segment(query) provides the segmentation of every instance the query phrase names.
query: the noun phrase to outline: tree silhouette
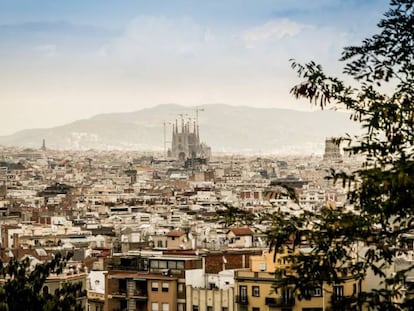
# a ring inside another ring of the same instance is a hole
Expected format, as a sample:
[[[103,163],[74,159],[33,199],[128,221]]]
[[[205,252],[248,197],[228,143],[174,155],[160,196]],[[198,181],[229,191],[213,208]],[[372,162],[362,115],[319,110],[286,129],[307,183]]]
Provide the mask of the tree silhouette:
[[[245,225],[250,225],[254,222],[255,218],[254,214],[248,211],[228,203],[222,203],[224,209],[220,209],[216,210],[217,218],[218,223],[222,224],[226,227]]]
[[[347,152],[365,158],[361,168],[351,173],[332,171],[329,177],[334,183],[340,181],[348,189],[347,204],[354,207],[354,211],[347,212],[325,207],[319,212],[306,212],[294,217],[281,213],[273,215],[273,224],[268,233],[272,248],[281,252],[288,244],[291,250],[297,250],[301,242],[306,241],[312,247],[310,252],[293,251],[286,257],[291,266],[280,271],[276,286],[292,285],[296,293],[302,297],[309,298],[310,289],[326,284],[335,285],[351,280],[360,285],[366,278],[368,273],[373,273],[382,281],[379,287],[369,291],[361,288],[351,296],[342,298],[339,304],[331,304],[334,310],[359,310],[366,308],[373,310],[413,310],[414,300],[404,296],[404,284],[407,273],[413,268],[403,269],[392,274],[385,272],[387,268],[392,267],[397,257],[403,255],[406,250],[400,247],[402,236],[414,230],[414,21],[414,0],[392,0],[388,11],[378,25],[380,32],[370,38],[363,40],[360,46],[351,46],[344,49],[341,61],[345,62],[344,74],[353,79],[352,87],[337,77],[326,75],[321,66],[312,61],[304,65],[291,61],[292,68],[296,70],[302,82],[292,88],[291,93],[298,98],[306,98],[313,104],[325,108],[338,108],[350,111],[352,119],[362,124],[363,133],[355,137],[346,136],[339,138],[337,142],[347,142]]]
[[[21,310],[43,311],[50,310],[62,311],[71,310],[82,310],[82,306],[77,302],[77,298],[84,295],[81,283],[65,283],[54,293],[42,292],[42,289],[48,276],[52,273],[61,274],[72,254],[68,253],[65,257],[58,253],[54,257],[50,262],[36,265],[32,271],[30,268],[30,258],[26,258],[20,261],[12,258],[6,266],[0,260],[0,273],[6,281],[0,287],[0,310],[16,311]]]

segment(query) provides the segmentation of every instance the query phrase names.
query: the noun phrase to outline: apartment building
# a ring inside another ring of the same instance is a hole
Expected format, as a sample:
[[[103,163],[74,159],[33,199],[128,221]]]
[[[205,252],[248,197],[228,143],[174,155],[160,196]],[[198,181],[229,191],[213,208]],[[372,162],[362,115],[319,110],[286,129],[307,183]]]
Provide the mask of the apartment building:
[[[250,259],[250,269],[235,270],[235,299],[237,311],[320,311],[327,310],[336,305],[340,304],[343,299],[356,295],[361,285],[350,281],[333,286],[326,284],[313,290],[311,294],[311,300],[301,299],[293,292],[292,287],[275,288],[276,274],[276,269],[286,266],[283,261],[283,257],[278,254],[274,262],[274,252],[266,253],[260,256],[252,256]]]
[[[202,271],[202,261],[200,257],[196,256],[164,256],[154,253],[152,254],[122,256],[113,259],[113,263],[108,266],[108,271],[105,278],[105,311],[122,310],[181,311],[185,310],[186,297],[185,278],[190,270]]]

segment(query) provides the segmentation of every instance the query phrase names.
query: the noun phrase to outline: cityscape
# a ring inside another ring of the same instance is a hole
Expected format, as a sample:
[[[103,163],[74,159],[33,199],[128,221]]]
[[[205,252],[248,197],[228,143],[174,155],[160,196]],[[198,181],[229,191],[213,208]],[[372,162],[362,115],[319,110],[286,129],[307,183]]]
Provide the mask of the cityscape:
[[[408,311],[414,309],[414,0],[347,1],[343,0],[218,1],[136,1],[92,0],[54,1],[17,0],[0,2],[0,224],[0,311],[348,311]]]
[[[49,150],[45,140],[35,149],[5,147],[1,148],[1,224],[2,260],[31,258],[33,264],[47,260],[57,252],[74,252],[66,272],[47,279],[43,288],[53,291],[64,282],[81,282],[88,292],[77,298],[87,310],[156,310],[155,303],[163,310],[235,310],[246,308],[289,308],[301,310],[329,302],[331,298],[321,294],[323,289],[318,289],[310,301],[295,300],[290,292],[271,292],[271,280],[278,263],[273,261],[274,252],[269,251],[266,233],[269,224],[253,221],[248,227],[241,219],[228,222],[224,213],[229,206],[241,209],[254,217],[262,212],[271,213],[277,210],[291,211],[298,208],[316,211],[326,205],[336,208],[345,208],[346,193],[341,185],[334,186],[324,179],[329,169],[333,167],[351,171],[360,165],[360,161],[342,154],[338,145],[330,138],[326,138],[324,152],[322,157],[304,156],[273,158],[237,155],[214,156],[214,151],[199,137],[200,125],[177,120],[174,124],[166,158],[162,152],[155,154],[121,151],[68,151]],[[283,186],[292,187],[298,195],[299,204],[295,203],[284,190]],[[341,290],[344,296],[352,294],[353,284],[346,284]]]

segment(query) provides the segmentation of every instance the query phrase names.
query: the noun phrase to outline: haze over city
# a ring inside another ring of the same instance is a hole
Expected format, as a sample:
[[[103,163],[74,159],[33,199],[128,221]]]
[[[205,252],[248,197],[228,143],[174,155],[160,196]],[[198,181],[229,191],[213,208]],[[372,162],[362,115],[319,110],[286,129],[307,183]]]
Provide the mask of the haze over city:
[[[0,0],[0,311],[323,311],[414,310],[414,0],[117,0]]]
[[[175,103],[190,106],[219,103],[234,105],[297,109],[310,109],[309,104],[298,103],[288,92],[297,80],[291,68],[288,59],[294,58],[300,61],[316,60],[331,72],[340,73],[341,64],[337,61],[343,47],[357,42],[375,32],[375,26],[388,4],[385,0],[366,1],[350,0],[243,1],[239,0],[221,1],[118,1],[100,0],[54,1],[15,0],[11,1],[0,1],[0,100],[3,118],[0,127],[0,135],[8,135],[22,129],[52,127],[102,113],[134,111],[161,104]]]

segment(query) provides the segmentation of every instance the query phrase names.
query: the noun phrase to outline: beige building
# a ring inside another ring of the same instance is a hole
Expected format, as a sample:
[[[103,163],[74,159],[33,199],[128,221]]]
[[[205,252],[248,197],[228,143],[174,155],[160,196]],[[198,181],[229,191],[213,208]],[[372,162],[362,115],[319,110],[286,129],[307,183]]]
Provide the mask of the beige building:
[[[46,280],[43,286],[42,291],[44,293],[49,293],[53,294],[57,289],[61,289],[64,284],[80,284],[80,290],[76,293],[77,297],[77,304],[79,304],[83,307],[83,311],[87,309],[87,293],[86,289],[87,279],[87,273],[62,273],[58,275],[50,275]]]
[[[218,289],[194,288],[188,284],[186,292],[187,294],[186,304],[187,306],[186,311],[192,311],[196,310],[201,311],[232,311],[236,310],[235,307],[234,292],[234,288],[232,287],[225,289]]]
[[[235,300],[237,305],[236,310],[241,311],[258,311],[262,310],[273,311],[319,311],[328,310],[334,304],[340,303],[346,297],[351,297],[357,293],[358,285],[353,282],[346,282],[334,286],[324,285],[319,288],[315,288],[311,294],[311,300],[299,299],[297,298],[290,287],[275,289],[274,285],[276,278],[275,274],[276,268],[283,267],[283,256],[276,255],[276,262],[274,262],[274,253],[267,253],[260,256],[253,256],[250,260],[250,269],[235,271]]]
[[[254,234],[252,230],[250,228],[246,227],[242,227],[238,228],[233,228],[228,231],[226,235],[227,238],[229,242],[228,247],[240,248],[253,247],[253,238]]]
[[[190,240],[185,232],[181,230],[175,230],[168,232],[166,235],[166,248],[169,249],[191,249],[192,245]]]

